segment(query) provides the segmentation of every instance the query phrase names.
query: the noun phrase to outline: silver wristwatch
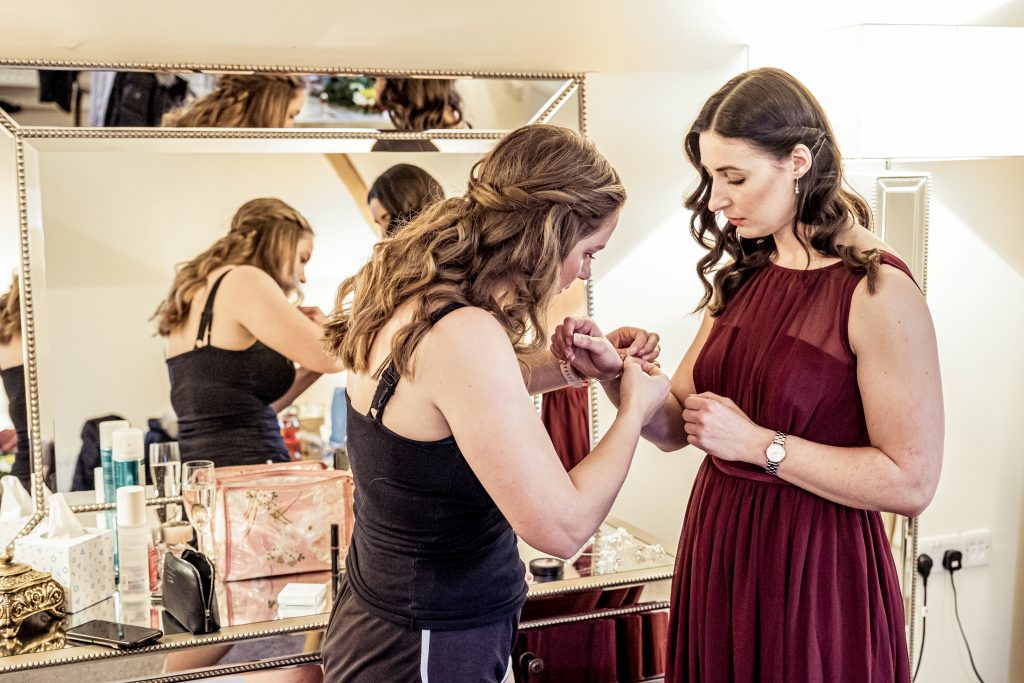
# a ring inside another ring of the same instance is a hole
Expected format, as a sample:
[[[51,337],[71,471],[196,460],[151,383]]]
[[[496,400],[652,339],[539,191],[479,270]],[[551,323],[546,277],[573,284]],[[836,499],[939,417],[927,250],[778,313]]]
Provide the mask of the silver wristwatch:
[[[765,452],[767,460],[767,464],[764,470],[770,475],[777,476],[778,467],[786,456],[785,443],[787,435],[777,431],[772,442],[767,448]]]

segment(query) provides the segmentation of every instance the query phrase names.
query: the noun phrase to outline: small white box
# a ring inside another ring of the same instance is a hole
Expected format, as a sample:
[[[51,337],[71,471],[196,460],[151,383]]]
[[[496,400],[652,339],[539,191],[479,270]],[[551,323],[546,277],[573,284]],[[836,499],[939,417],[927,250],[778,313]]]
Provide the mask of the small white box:
[[[279,605],[277,616],[280,618],[287,618],[317,615],[327,611],[327,605],[325,600],[316,605]]]
[[[309,607],[316,606],[325,601],[326,593],[326,584],[289,583],[278,593],[278,605],[282,607],[296,606],[301,607]]]
[[[101,529],[86,529],[85,535],[69,539],[49,539],[42,536],[29,536],[16,539],[14,561],[27,564],[36,570],[50,572],[52,576],[65,590],[65,610],[70,613],[76,612],[108,598],[115,593],[115,585],[113,563],[113,534],[111,530]]]

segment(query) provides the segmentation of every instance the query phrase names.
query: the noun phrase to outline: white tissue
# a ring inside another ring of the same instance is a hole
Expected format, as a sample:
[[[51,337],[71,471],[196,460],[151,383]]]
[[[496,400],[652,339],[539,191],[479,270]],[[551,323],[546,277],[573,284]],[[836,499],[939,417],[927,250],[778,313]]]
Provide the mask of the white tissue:
[[[9,475],[0,479],[0,486],[3,492],[0,502],[0,523],[5,527],[9,524],[30,516],[33,512],[32,499],[17,477]]]
[[[47,529],[44,537],[52,540],[65,539],[72,539],[85,535],[85,530],[66,502],[62,493],[58,493],[50,496]]]

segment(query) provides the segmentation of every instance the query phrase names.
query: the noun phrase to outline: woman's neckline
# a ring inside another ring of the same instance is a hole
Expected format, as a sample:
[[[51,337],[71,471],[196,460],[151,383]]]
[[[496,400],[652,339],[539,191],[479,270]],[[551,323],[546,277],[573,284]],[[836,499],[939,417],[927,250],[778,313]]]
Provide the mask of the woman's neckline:
[[[827,270],[840,265],[844,262],[841,259],[839,260],[827,265],[814,268],[792,268],[779,265],[772,261],[769,261],[769,265],[774,268],[784,271],[795,272],[814,272]]]

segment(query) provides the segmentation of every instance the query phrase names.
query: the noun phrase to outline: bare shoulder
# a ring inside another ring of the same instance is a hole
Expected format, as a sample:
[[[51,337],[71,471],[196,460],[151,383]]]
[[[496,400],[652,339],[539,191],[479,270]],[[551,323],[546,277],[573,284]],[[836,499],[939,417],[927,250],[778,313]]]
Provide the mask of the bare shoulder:
[[[276,282],[267,272],[256,266],[246,264],[235,266],[230,269],[230,276],[223,279],[222,288],[240,291],[255,287],[261,290],[265,288],[270,287],[280,290],[280,286]]]
[[[851,304],[849,327],[850,341],[854,351],[878,344],[902,343],[909,339],[934,338],[934,332],[930,314],[924,297],[917,285],[906,273],[896,267],[884,264],[878,270],[874,285],[874,292],[870,292],[867,276],[856,287]]]
[[[486,310],[470,306],[466,306],[449,313],[435,324],[422,342],[423,350],[433,355],[433,351],[442,351],[441,355],[455,359],[493,359],[510,355],[514,357],[514,352],[507,334],[499,322]]]
[[[229,275],[224,278],[219,291],[218,300],[222,297],[229,308],[259,309],[263,306],[270,304],[278,305],[287,304],[288,299],[281,287],[267,272],[255,266],[249,265],[240,265],[232,268]]]
[[[859,251],[863,252],[876,249],[890,253],[899,258],[903,257],[892,247],[872,231],[857,223],[849,232],[843,235],[842,242],[853,246]]]

